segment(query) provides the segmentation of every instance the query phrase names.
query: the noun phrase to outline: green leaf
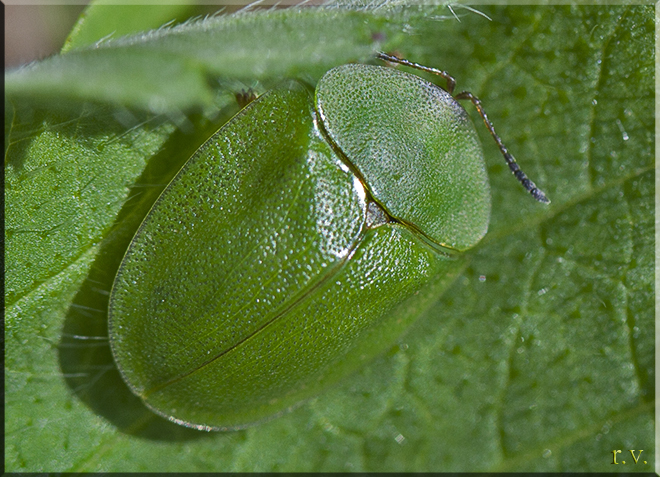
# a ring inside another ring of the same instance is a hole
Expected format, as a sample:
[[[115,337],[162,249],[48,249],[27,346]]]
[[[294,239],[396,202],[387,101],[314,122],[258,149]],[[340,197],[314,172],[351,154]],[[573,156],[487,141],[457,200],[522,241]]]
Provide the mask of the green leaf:
[[[89,4],[74,26],[62,49],[63,53],[88,46],[107,38],[112,37],[116,38],[138,32],[146,32],[178,20],[184,20],[194,13],[194,7],[191,2],[182,1],[176,4],[153,5],[118,5],[111,0],[99,0]]]
[[[335,63],[366,57],[383,39],[355,18],[376,18],[374,11],[323,11],[250,13],[209,23],[209,32],[198,26],[187,51],[163,31],[89,50],[75,50],[7,76],[5,143],[6,218],[5,447],[6,471],[563,471],[651,471],[654,460],[654,149],[654,9],[650,6],[520,6],[479,8],[493,20],[456,8],[460,23],[444,8],[395,7],[379,13],[387,47],[411,60],[448,71],[457,79],[457,90],[469,89],[479,97],[500,135],[523,169],[553,199],[549,208],[534,203],[514,181],[487,132],[477,124],[489,168],[493,200],[490,232],[469,255],[469,266],[445,294],[390,351],[318,398],[275,420],[244,431],[210,434],[183,428],[156,417],[122,384],[106,342],[107,296],[127,243],[160,190],[186,158],[237,109],[224,82],[261,80],[266,84],[288,74],[314,80]],[[218,42],[215,27],[221,23],[242,32],[231,45]],[[255,26],[280,34],[281,44],[265,33],[257,42],[247,39]],[[342,42],[318,43],[333,31],[324,21],[338,26]],[[149,88],[166,100],[152,109]],[[644,450],[636,465],[628,450]],[[619,449],[618,466],[612,465],[612,450]],[[53,100],[60,94],[68,103],[64,107]],[[176,65],[163,76],[168,58]],[[466,105],[476,124],[480,118]]]
[[[247,13],[209,18],[100,43],[93,48],[73,50],[65,55],[56,56],[6,74],[6,97],[31,102],[100,101],[149,110],[157,113],[177,111],[206,104],[212,99],[213,85],[217,78],[264,79],[280,79],[293,76],[320,77],[326,70],[335,65],[367,58],[375,52],[380,44],[378,37],[385,26],[384,19],[373,13],[347,10],[290,9],[282,11]]]

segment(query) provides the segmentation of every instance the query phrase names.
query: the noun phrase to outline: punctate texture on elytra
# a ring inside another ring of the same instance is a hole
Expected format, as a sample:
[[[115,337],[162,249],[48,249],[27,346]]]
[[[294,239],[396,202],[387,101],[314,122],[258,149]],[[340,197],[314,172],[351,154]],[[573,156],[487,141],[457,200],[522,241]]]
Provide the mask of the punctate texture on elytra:
[[[321,79],[316,90],[317,107],[327,133],[361,173],[373,194],[391,214],[418,227],[433,241],[458,250],[465,250],[475,245],[486,234],[490,213],[490,189],[482,158],[481,146],[471,121],[465,110],[449,93],[424,79],[389,68],[354,64],[334,68]]]
[[[316,103],[308,87],[292,82],[253,101],[198,149],[159,198],[137,232],[118,271],[110,301],[110,341],[118,368],[131,389],[154,411],[178,423],[202,429],[236,429],[279,414],[323,390],[388,347],[454,278],[462,262],[442,252],[441,244],[457,249],[469,248],[486,232],[490,202],[483,158],[473,128],[460,107],[440,89],[408,75],[381,68],[359,69],[351,90],[348,69],[331,70],[318,87]],[[441,110],[449,107],[433,125],[403,123],[432,117],[426,108]],[[405,97],[408,110],[392,103]],[[371,91],[381,71],[382,76],[378,90]],[[450,106],[427,106],[434,102],[451,102]],[[414,94],[425,93],[414,105]]]

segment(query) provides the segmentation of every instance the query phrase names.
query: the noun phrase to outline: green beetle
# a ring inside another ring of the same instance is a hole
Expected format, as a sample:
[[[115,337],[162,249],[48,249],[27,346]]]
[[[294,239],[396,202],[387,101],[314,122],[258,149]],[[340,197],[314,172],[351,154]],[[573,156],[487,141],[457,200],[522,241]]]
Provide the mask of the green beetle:
[[[316,394],[387,348],[454,277],[460,265],[457,254],[474,246],[487,232],[490,212],[490,190],[479,139],[468,115],[451,94],[454,80],[445,73],[379,53],[379,58],[439,74],[447,79],[449,92],[419,77],[390,68],[356,64],[333,68],[319,81],[315,93],[301,83],[291,82],[252,101],[197,150],[160,196],[138,230],[117,273],[109,304],[109,332],[113,355],[124,380],[149,408],[177,423],[205,430],[238,429],[280,414]],[[548,200],[519,169],[494,132],[477,99],[467,92],[456,96],[473,100],[517,177],[538,200]]]

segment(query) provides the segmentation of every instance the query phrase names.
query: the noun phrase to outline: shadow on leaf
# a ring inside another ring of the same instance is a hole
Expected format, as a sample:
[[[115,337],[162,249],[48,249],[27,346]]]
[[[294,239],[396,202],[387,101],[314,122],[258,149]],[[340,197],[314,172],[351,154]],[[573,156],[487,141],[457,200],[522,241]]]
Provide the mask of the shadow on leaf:
[[[67,313],[59,346],[59,363],[67,384],[73,392],[78,397],[96,413],[106,419],[123,432],[152,440],[169,441],[184,441],[205,438],[210,434],[174,424],[150,411],[130,390],[122,379],[113,359],[108,340],[108,302],[115,275],[125,251],[142,220],[166,185],[201,143],[236,111],[230,107],[222,111],[218,119],[210,122],[201,118],[189,118],[194,124],[193,132],[174,131],[159,152],[151,159],[140,178],[133,187],[111,230],[106,237],[86,279],[74,299]]]

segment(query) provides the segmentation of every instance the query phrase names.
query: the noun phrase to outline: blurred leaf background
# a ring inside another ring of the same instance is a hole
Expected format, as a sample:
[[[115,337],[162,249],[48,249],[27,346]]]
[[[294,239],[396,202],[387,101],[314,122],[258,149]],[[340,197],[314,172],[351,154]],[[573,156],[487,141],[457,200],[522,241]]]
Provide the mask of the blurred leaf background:
[[[86,10],[64,44],[64,53],[6,73],[5,104],[6,259],[5,322],[5,450],[7,471],[512,471],[651,471],[654,460],[654,268],[654,10],[652,6],[480,6],[481,15],[459,6],[449,8],[386,2],[377,5],[335,4],[333,8],[263,9],[204,18],[209,8],[192,5],[137,7],[94,4]],[[547,208],[533,202],[513,180],[486,131],[478,124],[491,178],[493,214],[489,235],[469,255],[470,265],[443,297],[386,354],[326,393],[286,415],[242,432],[204,433],[176,426],[153,415],[127,390],[114,366],[107,343],[107,296],[127,243],[162,188],[199,145],[239,109],[233,94],[249,87],[260,93],[284,78],[295,77],[313,84],[328,68],[350,61],[375,62],[370,56],[380,49],[450,72],[458,81],[458,90],[469,89],[481,98],[500,135],[526,171],[554,202]],[[612,466],[612,449],[644,449],[637,464],[626,454],[626,465]]]

